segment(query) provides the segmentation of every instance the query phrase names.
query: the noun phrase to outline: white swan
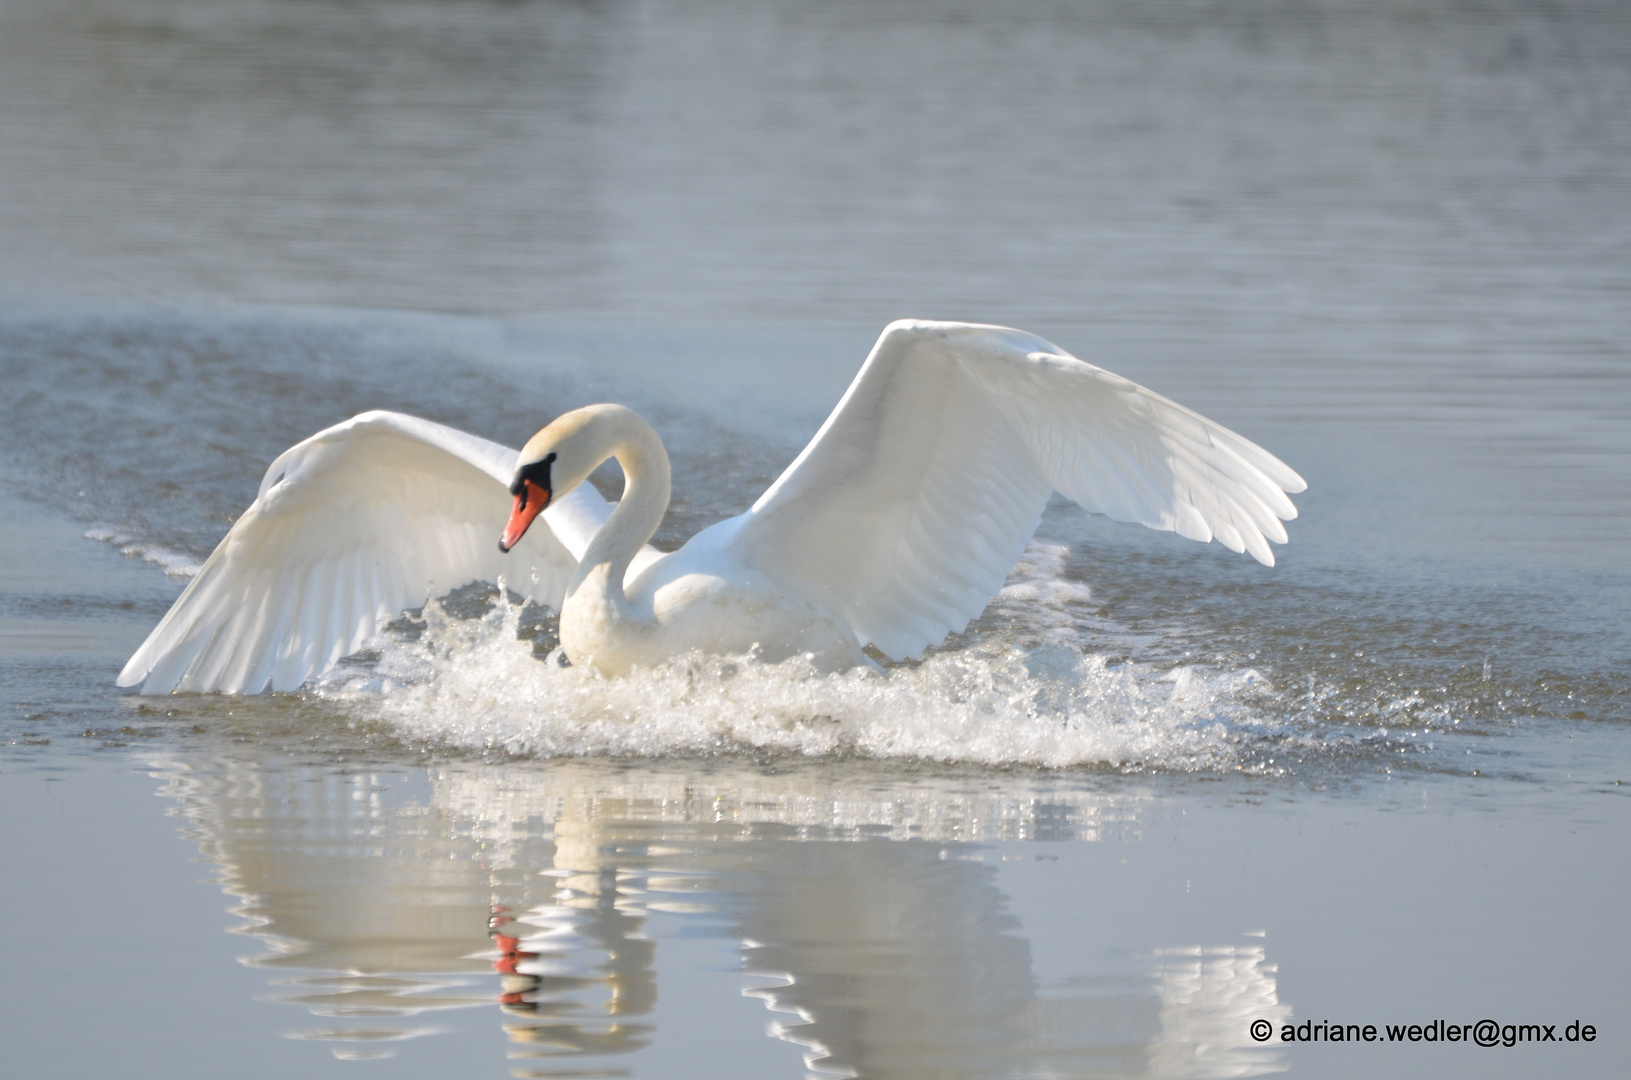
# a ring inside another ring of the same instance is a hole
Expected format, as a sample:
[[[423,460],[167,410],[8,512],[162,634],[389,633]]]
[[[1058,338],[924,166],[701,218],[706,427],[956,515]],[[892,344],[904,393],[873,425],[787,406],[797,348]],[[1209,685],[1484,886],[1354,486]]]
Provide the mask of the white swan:
[[[612,404],[566,413],[534,436],[520,453],[429,421],[385,412],[366,413],[302,441],[273,461],[254,501],[118,677],[119,686],[143,685],[143,692],[292,690],[369,641],[385,623],[444,588],[505,575],[512,588],[559,609],[561,642],[569,659],[615,674],[690,650],[779,658],[809,652],[832,668],[861,662],[866,645],[902,659],[964,628],[1002,586],[1056,489],[1090,511],[1242,550],[1268,565],[1296,510],[1286,495],[1307,486],[1295,472],[1261,448],[1178,404],[1018,330],[972,324],[902,321],[887,327],[857,376],[814,439],[748,512],[705,529],[671,555],[646,546],[668,508],[669,460],[657,435],[634,412]],[[615,509],[582,481],[609,456],[620,460],[627,486]],[[506,524],[504,489],[515,498]],[[541,511],[548,529],[528,528]]]

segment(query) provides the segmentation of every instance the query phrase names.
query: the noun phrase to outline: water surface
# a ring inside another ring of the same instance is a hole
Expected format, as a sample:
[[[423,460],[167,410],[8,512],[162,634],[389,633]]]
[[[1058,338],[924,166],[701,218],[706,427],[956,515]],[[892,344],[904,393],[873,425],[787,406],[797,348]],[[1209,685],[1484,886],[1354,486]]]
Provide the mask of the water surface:
[[[872,1076],[1617,1075],[1631,1021],[1623,983],[1625,786],[1631,779],[1631,356],[1631,25],[1618,4],[758,4],[7,0],[0,4],[0,545],[0,818],[3,1053],[17,1075]],[[884,322],[906,316],[1010,322],[1158,389],[1266,445],[1310,480],[1276,568],[1055,504],[1003,594],[966,633],[880,677],[692,659],[611,684],[550,663],[552,620],[480,584],[454,591],[296,695],[146,699],[114,690],[113,675],[252,497],[265,464],[292,442],[366,408],[401,409],[515,445],[564,408],[616,399],[648,414],[673,454],[677,492],[659,546],[747,507],[814,433]],[[1596,1024],[1595,1044],[1504,1048],[1255,1043],[1249,1022],[1476,1022]]]

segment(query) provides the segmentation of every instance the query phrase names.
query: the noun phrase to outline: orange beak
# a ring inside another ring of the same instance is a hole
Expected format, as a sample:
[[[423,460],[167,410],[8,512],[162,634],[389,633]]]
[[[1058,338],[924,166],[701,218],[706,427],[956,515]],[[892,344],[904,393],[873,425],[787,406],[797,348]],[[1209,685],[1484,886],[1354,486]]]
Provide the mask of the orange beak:
[[[547,507],[552,494],[530,480],[525,480],[515,498],[513,509],[499,541],[500,550],[507,553],[521,539],[534,520]]]

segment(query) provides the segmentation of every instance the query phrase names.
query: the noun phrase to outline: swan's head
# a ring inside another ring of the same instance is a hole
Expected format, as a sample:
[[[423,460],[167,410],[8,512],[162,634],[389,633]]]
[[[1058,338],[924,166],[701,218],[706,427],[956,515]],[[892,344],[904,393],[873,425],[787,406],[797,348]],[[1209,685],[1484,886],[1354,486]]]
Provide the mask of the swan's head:
[[[565,413],[533,436],[521,450],[510,491],[514,498],[513,509],[499,541],[500,550],[508,552],[521,538],[539,514],[558,499],[563,498],[585,480],[595,468],[615,451],[630,420],[643,424],[630,410],[618,405],[594,405]]]
[[[522,461],[510,486],[510,491],[514,497],[512,512],[499,540],[500,551],[507,552],[518,542],[536,518],[554,499],[554,487],[551,475],[552,467],[558,456],[556,452],[550,451],[540,458],[528,460],[524,451]]]

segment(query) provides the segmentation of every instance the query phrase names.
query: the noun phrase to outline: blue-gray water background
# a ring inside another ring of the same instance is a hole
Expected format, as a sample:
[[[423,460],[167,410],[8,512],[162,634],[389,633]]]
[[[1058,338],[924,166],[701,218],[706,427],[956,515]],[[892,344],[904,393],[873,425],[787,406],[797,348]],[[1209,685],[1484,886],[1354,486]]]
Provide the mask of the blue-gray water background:
[[[0,0],[0,544],[0,726],[0,957],[4,1072],[21,1076],[306,1074],[972,1077],[1338,1075],[1615,1075],[1631,1049],[1623,899],[1631,727],[1631,11],[1617,3],[712,3],[245,0]],[[1311,481],[1277,568],[1056,505],[1007,593],[970,632],[874,692],[703,668],[595,691],[531,659],[478,592],[298,696],[146,702],[114,691],[112,676],[251,497],[265,463],[297,439],[368,407],[407,410],[517,445],[558,410],[613,399],[647,411],[671,447],[678,483],[662,545],[747,506],[814,432],[884,322],[909,315],[1017,324],[1214,417],[1281,455]],[[1255,1045],[1248,1021],[1467,1022],[1597,1023],[1598,1043],[1559,1047]],[[488,920],[538,954],[504,976]]]

